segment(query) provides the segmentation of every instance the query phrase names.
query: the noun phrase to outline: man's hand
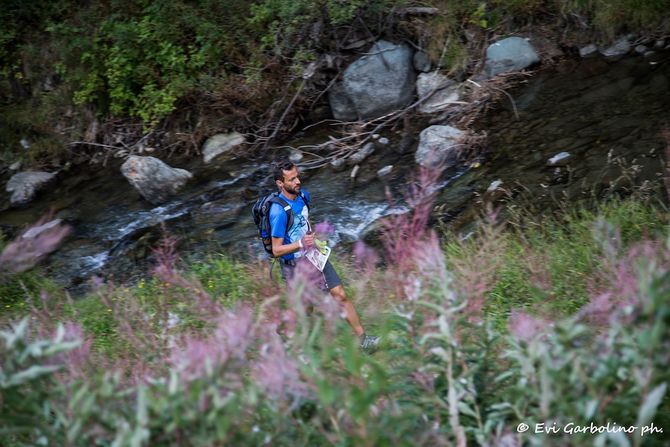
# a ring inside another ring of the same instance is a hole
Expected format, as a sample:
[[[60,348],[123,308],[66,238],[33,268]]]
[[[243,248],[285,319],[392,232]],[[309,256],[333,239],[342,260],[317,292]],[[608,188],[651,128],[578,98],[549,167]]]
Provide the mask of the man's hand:
[[[313,233],[308,233],[303,237],[302,241],[303,247],[306,249],[312,248],[315,245],[314,240],[315,242],[315,237]]]

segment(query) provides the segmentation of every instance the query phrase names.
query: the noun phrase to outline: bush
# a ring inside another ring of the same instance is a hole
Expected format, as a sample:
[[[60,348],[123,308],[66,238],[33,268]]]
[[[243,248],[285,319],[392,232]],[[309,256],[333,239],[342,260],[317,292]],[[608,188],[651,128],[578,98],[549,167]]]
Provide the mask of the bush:
[[[38,324],[31,334],[24,321],[3,334],[2,405],[17,405],[18,413],[2,407],[2,429],[10,445],[57,444],[176,445],[257,444],[288,445],[463,445],[470,443],[485,445],[663,445],[659,432],[642,434],[641,427],[666,427],[669,417],[667,391],[670,350],[670,245],[667,232],[647,231],[662,226],[652,209],[625,202],[606,206],[599,214],[582,213],[525,234],[490,225],[477,236],[443,250],[434,234],[402,240],[402,275],[393,264],[376,272],[372,255],[357,247],[361,268],[371,272],[365,287],[354,287],[359,299],[385,304],[376,317],[385,340],[381,350],[371,356],[361,352],[333,302],[320,295],[306,279],[299,280],[281,300],[243,279],[244,268],[222,256],[194,265],[193,276],[177,270],[173,244],[164,243],[154,277],[131,288],[102,286],[95,297],[74,304],[74,312],[32,314]],[[551,289],[557,304],[566,299],[575,279],[588,283],[581,302],[544,311],[542,287],[536,286],[534,302],[523,298],[509,303],[518,291],[513,279],[532,285],[523,274],[511,275],[514,270],[529,272],[537,262],[544,262],[552,275]],[[106,328],[114,328],[114,349],[109,352],[98,344],[89,354],[87,333],[96,338],[109,336]],[[611,236],[624,233],[600,218],[605,213],[631,229],[628,240]],[[86,333],[69,323],[53,338],[55,320],[74,318],[82,322]],[[398,228],[409,228],[423,219],[406,215]],[[522,422],[533,428],[524,434],[516,431]],[[590,426],[611,428],[591,434]],[[582,261],[567,269],[570,258]],[[17,377],[30,377],[30,382],[17,382]],[[635,240],[646,233],[654,239]]]

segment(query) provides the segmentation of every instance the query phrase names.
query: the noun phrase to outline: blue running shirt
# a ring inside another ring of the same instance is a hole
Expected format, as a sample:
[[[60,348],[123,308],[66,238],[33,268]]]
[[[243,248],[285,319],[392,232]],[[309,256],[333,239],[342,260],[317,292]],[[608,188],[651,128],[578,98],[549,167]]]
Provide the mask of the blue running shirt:
[[[295,200],[291,200],[282,194],[279,196],[291,206],[293,217],[293,224],[286,232],[287,218],[287,214],[281,205],[273,203],[270,210],[270,217],[271,237],[283,238],[284,245],[296,242],[304,237],[308,230],[308,218],[309,210],[301,196],[299,194]],[[282,256],[284,260],[292,260],[301,256],[303,254],[300,251]],[[308,202],[311,202],[310,194],[305,190],[301,190]]]

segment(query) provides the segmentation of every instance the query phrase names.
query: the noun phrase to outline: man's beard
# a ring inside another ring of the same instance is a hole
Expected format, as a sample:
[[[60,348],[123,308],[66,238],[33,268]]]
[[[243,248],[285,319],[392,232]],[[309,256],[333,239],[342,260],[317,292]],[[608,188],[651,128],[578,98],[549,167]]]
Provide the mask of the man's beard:
[[[291,187],[284,186],[285,191],[291,194],[293,194],[298,195],[300,190],[300,185],[299,185],[294,188],[289,188]]]

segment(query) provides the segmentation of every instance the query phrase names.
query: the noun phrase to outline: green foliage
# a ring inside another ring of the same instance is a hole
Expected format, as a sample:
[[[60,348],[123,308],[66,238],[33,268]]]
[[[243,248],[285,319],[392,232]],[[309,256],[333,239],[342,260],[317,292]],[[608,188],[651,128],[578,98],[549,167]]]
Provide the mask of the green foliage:
[[[662,434],[641,435],[642,426],[666,427],[669,419],[667,386],[670,381],[670,240],[661,210],[631,201],[607,204],[597,213],[581,211],[519,231],[497,227],[461,243],[450,243],[443,252],[436,237],[422,242],[407,253],[402,276],[392,269],[368,275],[357,304],[366,299],[385,304],[376,316],[385,342],[373,356],[360,351],[357,340],[321,295],[315,303],[307,283],[297,285],[283,298],[287,305],[284,311],[275,294],[264,298],[255,271],[220,255],[194,265],[184,274],[163,262],[161,276],[144,280],[130,288],[101,287],[94,296],[77,302],[59,318],[75,317],[94,338],[112,337],[111,350],[97,344],[96,362],[88,374],[54,373],[57,367],[77,364],[61,355],[77,345],[61,335],[32,338],[24,322],[0,334],[1,374],[0,427],[11,445],[177,445],[185,439],[192,445],[502,445],[513,441],[525,445],[663,445]],[[516,427],[520,424],[603,426],[614,421],[619,426],[638,426],[635,433],[516,433]],[[607,283],[594,293],[584,293],[580,284],[608,279],[612,265],[625,269],[621,284]],[[396,298],[388,302],[389,281],[412,286],[412,300]],[[487,284],[500,296],[488,292],[482,313],[476,302]],[[511,308],[544,315],[542,321],[525,313],[506,319]],[[544,277],[541,263],[551,275],[550,288],[537,281]],[[648,235],[655,243],[637,246]],[[478,283],[467,294],[467,279]],[[283,324],[293,322],[290,332]]]
[[[335,0],[257,0],[250,2],[227,0],[166,1],[162,0],[91,2],[83,4],[72,0],[32,1],[6,0],[0,12],[0,113],[7,119],[0,121],[0,145],[3,159],[30,157],[32,162],[55,161],[68,156],[62,140],[78,141],[94,116],[132,118],[143,121],[146,128],[152,127],[182,107],[192,108],[219,127],[245,126],[273,108],[282,108],[272,93],[284,88],[303,73],[306,65],[325,54],[339,51],[345,36],[367,36],[411,40],[424,48],[434,63],[457,77],[468,75],[490,37],[517,32],[530,24],[584,31],[605,41],[623,32],[639,32],[662,36],[670,31],[666,0],[645,1],[623,0],[610,1],[572,0],[567,2],[503,0],[484,2],[477,0],[431,0],[421,5],[438,7],[439,13],[427,16],[397,14],[404,7],[418,4],[404,0],[343,1]],[[17,142],[25,136],[33,146],[26,154]]]
[[[213,29],[222,24],[220,31],[231,30],[230,24],[224,25],[222,20],[239,20],[243,10],[241,6],[224,5],[209,1],[202,1],[195,4],[176,2],[147,2],[145,8],[130,15],[123,2],[105,17],[88,42],[83,39],[91,30],[53,24],[49,29],[56,37],[64,39],[79,56],[80,67],[74,67],[65,75],[79,86],[74,96],[75,103],[96,102],[101,110],[108,109],[114,115],[128,114],[139,117],[149,125],[154,125],[173,110],[177,100],[196,88],[199,76],[220,65],[221,59],[234,42],[236,35],[213,34]],[[227,6],[223,18],[212,14],[216,11],[222,11]]]
[[[51,101],[55,100],[55,95],[45,94],[37,101],[27,101],[20,104],[14,104],[0,107],[0,113],[3,117],[0,127],[0,145],[6,153],[0,152],[0,157],[12,162],[19,160],[26,161],[52,161],[64,155],[66,150],[57,133],[47,125],[58,107]],[[20,145],[20,141],[25,138],[31,146],[28,151]]]
[[[251,297],[257,295],[257,285],[252,282],[249,272],[248,267],[234,261],[225,255],[221,254],[209,258],[203,262],[199,262],[191,265],[191,269],[199,281],[213,298],[221,302],[227,307],[231,307],[239,302],[247,301]]]
[[[494,254],[500,259],[493,283],[488,292],[485,304],[486,312],[494,326],[499,329],[504,329],[511,308],[532,309],[538,314],[570,316],[588,301],[590,291],[600,283],[596,273],[601,270],[608,251],[613,251],[612,256],[622,256],[632,244],[648,238],[655,238],[667,229],[667,217],[663,217],[662,206],[630,199],[623,201],[612,201],[599,205],[595,211],[569,211],[561,217],[542,217],[541,224],[527,220],[522,230],[487,236],[478,241],[458,242],[458,237],[448,237],[449,242],[445,247],[449,264],[461,261],[474,251],[475,247],[491,243],[492,236],[504,249]],[[598,221],[607,221],[617,232],[607,235],[599,234]]]
[[[19,48],[25,42],[24,38],[25,34],[31,34],[31,29],[35,28],[39,29],[47,20],[57,20],[64,16],[72,4],[71,0],[60,0],[27,2],[19,0],[4,0],[0,11],[0,69],[4,69],[14,66]]]
[[[252,14],[249,22],[261,36],[262,48],[273,51],[277,55],[291,56],[292,51],[323,47],[327,34],[327,30],[352,23],[359,17],[369,27],[371,32],[376,33],[382,31],[378,27],[383,17],[390,12],[392,8],[401,6],[407,2],[403,0],[381,0],[367,1],[357,0],[344,2],[335,0],[321,0],[317,2],[306,0],[289,1],[283,0],[264,0],[252,6],[251,10]]]
[[[44,80],[49,73],[56,73],[64,80],[76,104],[92,103],[99,114],[129,115],[139,117],[150,127],[174,110],[178,101],[200,88],[200,83],[208,77],[217,76],[248,59],[248,51],[256,46],[253,31],[241,25],[248,16],[249,4],[245,2],[202,0],[195,2],[144,1],[136,2],[122,0],[109,3],[81,5],[71,0],[61,0],[54,2],[11,2],[0,14],[0,67],[5,78],[14,78],[28,89]],[[45,52],[51,54],[45,65]]]
[[[53,339],[45,339],[31,340],[29,335],[28,318],[24,318],[7,330],[0,331],[0,358],[2,358],[2,367],[0,371],[0,392],[3,396],[0,400],[0,435],[5,442],[14,441],[15,445],[34,445],[33,441],[43,442],[50,437],[54,437],[54,433],[50,431],[48,421],[52,407],[50,400],[50,386],[54,380],[53,373],[62,369],[62,363],[53,360],[57,355],[71,350],[80,345],[80,340],[66,340],[63,326],[59,326],[56,334]]]
[[[627,0],[617,0],[604,2],[591,0],[572,0],[567,2],[560,2],[558,5],[566,16],[570,14],[584,18],[589,22],[593,24],[594,28],[607,38],[611,38],[622,32],[648,32],[661,34],[667,32],[670,22],[667,18],[667,0],[649,0],[645,1]]]
[[[665,393],[670,376],[664,366],[668,359],[655,357],[651,352],[660,348],[662,343],[658,336],[669,329],[667,316],[669,310],[667,301],[662,303],[670,290],[668,271],[657,271],[644,260],[644,272],[639,279],[647,301],[635,316],[631,307],[614,313],[623,320],[609,326],[606,334],[601,334],[574,319],[563,320],[546,338],[536,337],[527,342],[514,343],[506,355],[512,362],[510,371],[518,377],[510,392],[518,397],[509,410],[518,414],[520,420],[531,421],[529,425],[550,419],[563,427],[569,422],[587,426],[591,420],[598,426],[614,421],[621,426],[639,426],[637,432],[632,436],[636,443],[640,443],[641,427],[651,422]],[[597,436],[589,435],[571,437],[570,442],[579,443],[609,439],[613,441],[621,436],[606,433]],[[535,435],[535,442],[546,441],[546,437]],[[561,434],[552,437],[557,444],[561,442]],[[601,345],[595,349],[593,339]]]
[[[105,304],[96,295],[75,301],[72,306],[65,311],[70,315],[76,315],[77,320],[82,326],[87,334],[91,335],[93,343],[93,348],[113,358],[117,356],[120,349],[120,341],[118,335],[118,325],[113,315],[113,309]]]
[[[40,296],[42,292],[54,294],[58,296],[62,296],[62,291],[58,285],[44,277],[43,274],[33,271],[13,275],[8,278],[4,278],[0,277],[0,314],[4,313],[7,315],[24,315],[28,309],[28,302],[39,303],[41,299]]]

